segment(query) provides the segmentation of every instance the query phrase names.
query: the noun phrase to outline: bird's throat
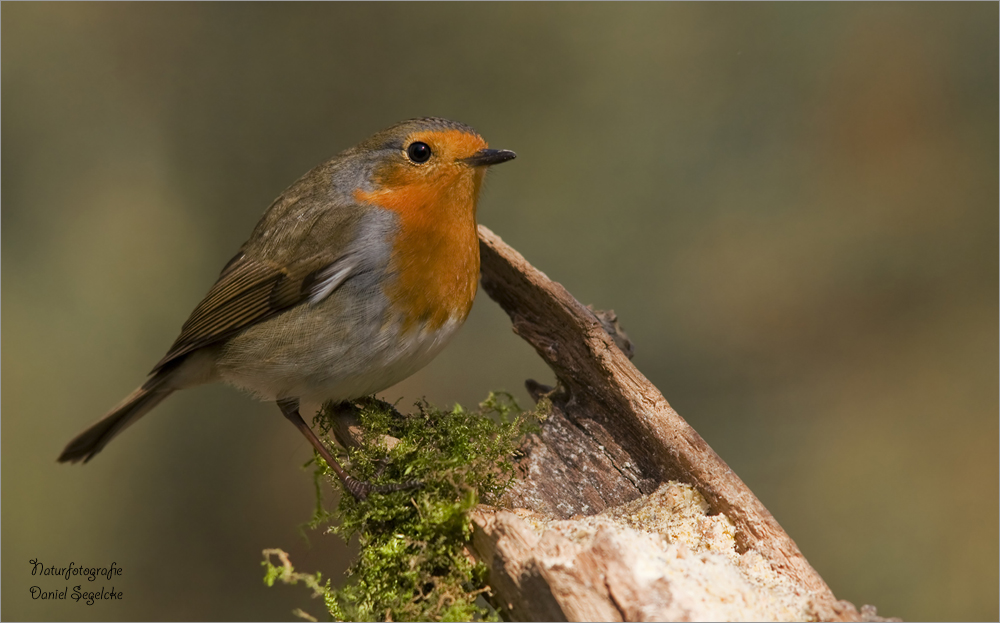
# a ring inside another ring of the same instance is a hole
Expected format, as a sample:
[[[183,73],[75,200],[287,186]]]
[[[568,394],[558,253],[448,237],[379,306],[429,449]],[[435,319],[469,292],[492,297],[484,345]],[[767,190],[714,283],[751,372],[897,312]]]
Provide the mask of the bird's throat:
[[[396,310],[402,312],[404,333],[413,330],[436,331],[449,322],[463,322],[471,309],[476,292],[479,274],[479,251],[475,214],[483,174],[482,170],[456,170],[457,175],[444,179],[409,180],[402,184],[392,184],[370,193],[357,193],[357,198],[397,213],[399,225],[394,235],[390,268],[392,276],[385,285],[386,294]]]

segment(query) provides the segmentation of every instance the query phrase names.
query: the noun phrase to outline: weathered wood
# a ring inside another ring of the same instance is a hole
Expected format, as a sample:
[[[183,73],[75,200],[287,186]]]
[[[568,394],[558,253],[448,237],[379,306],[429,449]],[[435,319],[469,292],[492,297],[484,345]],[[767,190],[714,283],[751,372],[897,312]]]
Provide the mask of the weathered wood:
[[[778,576],[757,552],[736,553],[733,524],[723,515],[707,515],[708,505],[690,485],[667,482],[650,495],[591,516],[558,521],[523,509],[512,511],[478,508],[473,547],[487,565],[498,604],[514,619],[552,619],[622,621],[711,620],[797,621],[813,618],[811,595],[791,580]]]
[[[710,515],[724,515],[734,525],[735,553],[757,552],[773,571],[810,598],[810,615],[823,620],[855,620],[873,615],[837,599],[788,535],[743,482],[709,446],[670,406],[660,392],[636,369],[616,343],[630,347],[612,317],[599,318],[485,227],[479,226],[483,290],[510,315],[515,333],[530,343],[555,374],[559,384],[554,390],[529,381],[528,387],[534,398],[549,397],[554,408],[540,435],[533,436],[524,447],[525,456],[519,465],[522,476],[504,502],[514,508],[523,508],[554,519],[597,514],[654,492],[663,483],[674,481],[689,484],[706,499]],[[523,577],[535,583],[529,600],[510,592],[527,590],[509,572],[518,574],[516,557],[536,546],[512,513],[495,515],[484,511],[476,517],[478,554],[489,560],[496,573],[490,579],[501,600],[516,618],[553,620],[559,617],[608,618],[613,611],[597,607],[572,613],[565,610],[565,603],[550,599],[557,590],[553,574],[524,572]],[[617,619],[629,615],[618,609]],[[611,573],[609,566],[599,573]]]

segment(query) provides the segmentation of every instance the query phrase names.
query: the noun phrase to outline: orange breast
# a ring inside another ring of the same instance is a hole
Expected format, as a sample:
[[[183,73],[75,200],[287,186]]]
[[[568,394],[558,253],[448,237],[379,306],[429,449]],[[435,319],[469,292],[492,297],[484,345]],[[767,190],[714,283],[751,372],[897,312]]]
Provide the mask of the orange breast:
[[[355,198],[396,212],[399,218],[399,229],[395,237],[390,269],[396,274],[386,286],[386,293],[396,308],[404,313],[404,331],[420,328],[436,330],[450,320],[463,321],[471,309],[476,292],[479,273],[479,251],[476,227],[476,205],[484,171],[455,164],[428,176],[419,170],[404,167],[384,172],[379,179],[379,189],[371,192],[355,191]]]

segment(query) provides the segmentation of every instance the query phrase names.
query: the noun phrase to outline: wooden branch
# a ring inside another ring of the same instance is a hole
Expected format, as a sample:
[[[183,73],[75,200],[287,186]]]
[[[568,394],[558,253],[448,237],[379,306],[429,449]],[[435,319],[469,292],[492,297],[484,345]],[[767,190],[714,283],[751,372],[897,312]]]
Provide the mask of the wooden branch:
[[[559,284],[550,280],[487,228],[479,226],[483,290],[511,317],[514,332],[530,343],[558,377],[557,388],[548,388],[528,380],[528,390],[536,400],[547,396],[554,406],[541,434],[533,436],[524,447],[525,457],[519,464],[523,476],[504,500],[510,507],[528,510],[515,513],[482,509],[475,517],[477,528],[474,552],[491,567],[491,582],[500,603],[518,618],[545,620],[572,618],[619,620],[680,616],[680,610],[652,608],[649,612],[621,607],[622,593],[635,578],[629,580],[627,560],[596,556],[594,551],[612,551],[627,535],[611,520],[574,554],[605,565],[588,576],[580,568],[581,560],[563,556],[571,547],[565,543],[567,526],[542,522],[611,513],[673,481],[690,485],[707,503],[705,517],[722,516],[732,524],[735,556],[754,554],[809,605],[800,614],[824,620],[861,620],[875,616],[869,606],[860,613],[848,602],[838,601],[789,536],[743,482],[669,404],[659,391],[636,369],[622,349],[631,350],[612,313],[599,315],[578,302]],[[576,568],[578,576],[572,583],[551,570]],[[617,577],[618,595],[607,583]],[[594,599],[577,599],[590,590]]]

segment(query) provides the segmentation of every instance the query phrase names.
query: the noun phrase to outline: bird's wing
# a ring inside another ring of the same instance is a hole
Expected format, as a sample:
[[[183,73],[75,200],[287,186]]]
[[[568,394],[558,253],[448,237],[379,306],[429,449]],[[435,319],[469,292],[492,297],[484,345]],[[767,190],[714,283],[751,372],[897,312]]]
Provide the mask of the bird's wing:
[[[337,172],[329,161],[308,172],[273,202],[256,226],[249,239],[223,269],[216,282],[185,323],[178,337],[167,353],[153,369],[153,374],[195,350],[228,338],[244,329],[273,317],[299,304],[315,304],[329,296],[356,271],[374,239],[365,235],[366,208],[338,191],[332,184]]]
[[[266,261],[248,261],[238,255],[224,270],[219,279],[183,325],[181,333],[165,356],[153,369],[154,373],[173,361],[197,349],[224,339],[251,325],[261,322],[301,303],[316,304],[328,296],[349,277],[358,265],[356,254],[351,252],[338,256],[324,251],[307,258],[283,265]]]

